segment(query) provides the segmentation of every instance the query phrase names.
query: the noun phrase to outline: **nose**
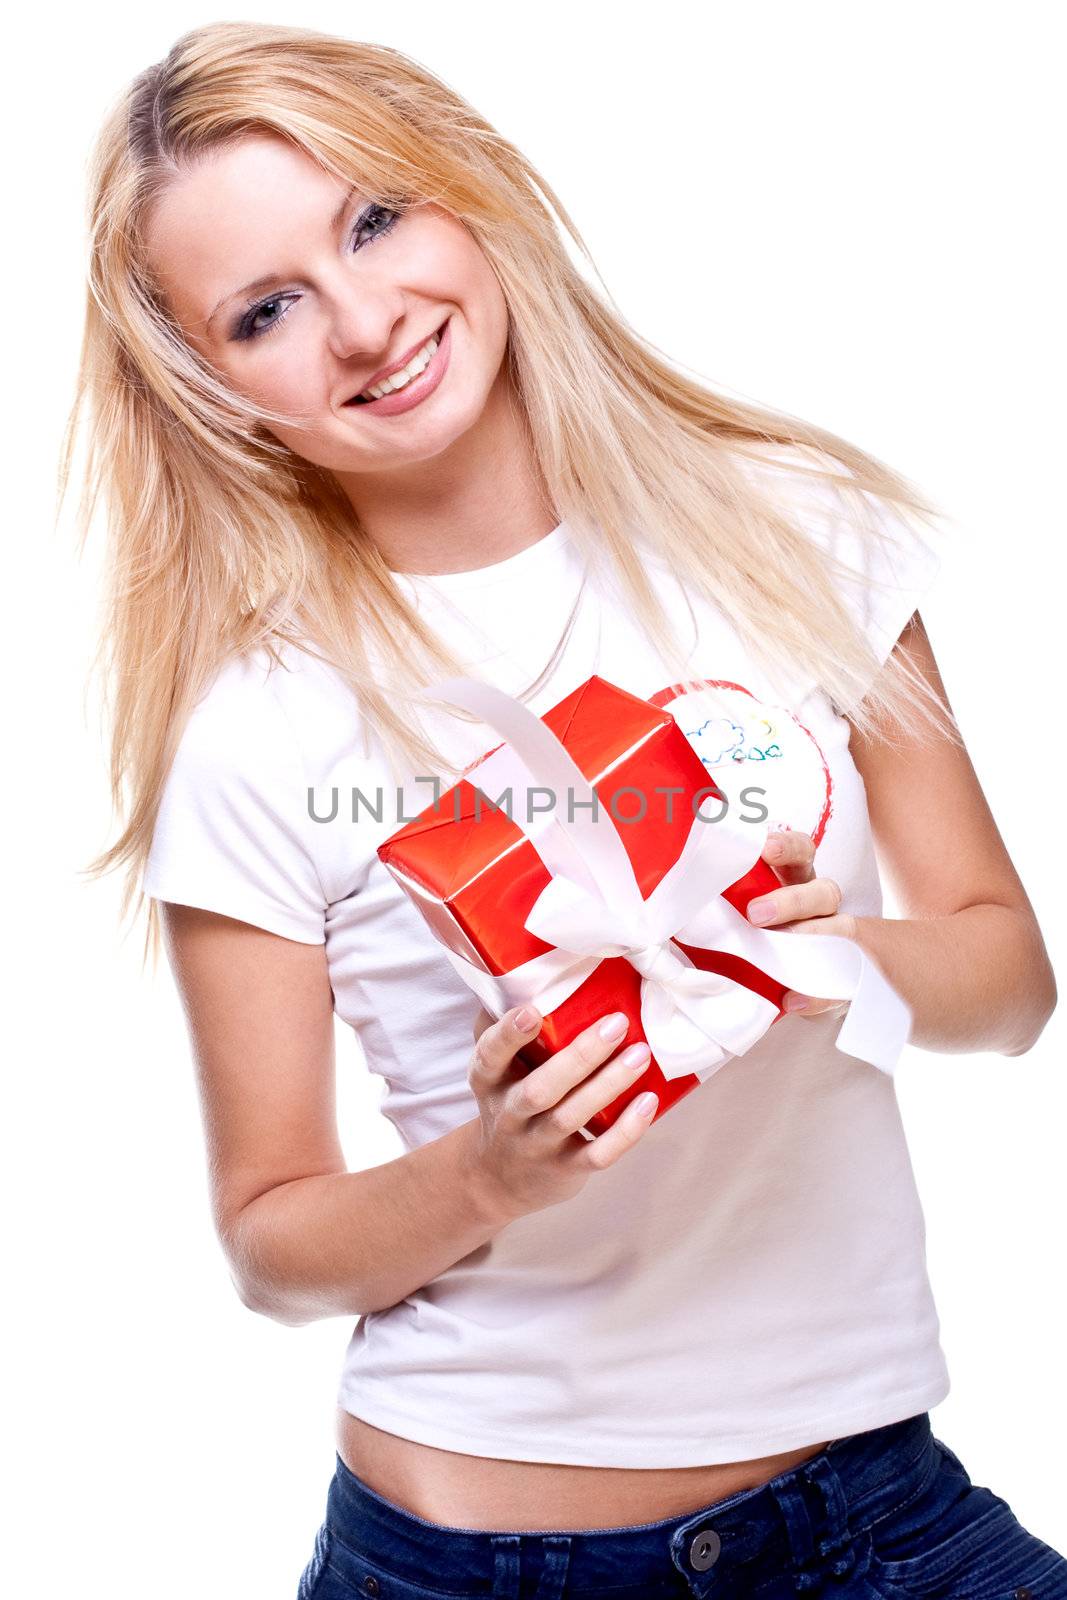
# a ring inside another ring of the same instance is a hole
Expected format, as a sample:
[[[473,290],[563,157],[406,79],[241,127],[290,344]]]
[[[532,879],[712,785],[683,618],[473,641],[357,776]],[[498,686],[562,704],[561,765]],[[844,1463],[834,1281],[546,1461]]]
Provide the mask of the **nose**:
[[[327,341],[330,352],[338,362],[356,364],[367,370],[386,364],[389,352],[397,345],[395,329],[403,321],[404,310],[399,296],[384,287],[379,289],[364,280],[357,286],[350,281],[339,285],[327,298]]]

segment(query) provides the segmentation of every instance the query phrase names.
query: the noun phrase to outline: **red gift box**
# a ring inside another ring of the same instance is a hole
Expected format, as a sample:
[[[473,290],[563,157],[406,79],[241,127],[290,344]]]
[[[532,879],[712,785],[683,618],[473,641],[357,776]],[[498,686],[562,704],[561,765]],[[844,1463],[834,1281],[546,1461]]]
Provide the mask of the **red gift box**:
[[[522,828],[475,787],[479,768],[500,746],[485,752],[461,779],[378,847],[378,856],[416,904],[436,937],[447,947],[496,977],[553,948],[523,926],[552,875]],[[698,809],[708,796],[726,801],[673,716],[595,675],[541,717],[588,780],[619,833],[642,896],[647,898],[680,856]],[[568,998],[543,1018],[541,1032],[518,1053],[525,1065],[535,1068],[608,1012],[624,1010],[631,1022],[613,1054],[645,1038],[641,1023],[641,974],[625,956],[606,957]],[[701,1083],[696,1074],[665,1078],[653,1055],[644,1074],[584,1125],[593,1136],[608,1129],[637,1094],[649,1089],[659,1096],[657,1118]],[[741,957],[675,941],[694,966],[729,977],[779,1008],[787,988]],[[780,880],[761,858],[722,895],[743,916],[751,899],[780,887]],[[635,788],[647,807],[637,822],[632,797]]]

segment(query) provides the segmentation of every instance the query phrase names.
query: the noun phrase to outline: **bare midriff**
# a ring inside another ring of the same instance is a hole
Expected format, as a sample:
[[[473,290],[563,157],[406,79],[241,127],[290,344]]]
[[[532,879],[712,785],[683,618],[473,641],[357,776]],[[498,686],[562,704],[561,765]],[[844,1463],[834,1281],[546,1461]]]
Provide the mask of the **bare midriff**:
[[[756,1487],[820,1453],[829,1441],[738,1462],[675,1468],[607,1468],[478,1456],[450,1451],[386,1432],[339,1408],[337,1423],[337,1451],[349,1470],[383,1497],[420,1518],[446,1526],[485,1531],[572,1530],[617,1527],[685,1515],[744,1490]]]

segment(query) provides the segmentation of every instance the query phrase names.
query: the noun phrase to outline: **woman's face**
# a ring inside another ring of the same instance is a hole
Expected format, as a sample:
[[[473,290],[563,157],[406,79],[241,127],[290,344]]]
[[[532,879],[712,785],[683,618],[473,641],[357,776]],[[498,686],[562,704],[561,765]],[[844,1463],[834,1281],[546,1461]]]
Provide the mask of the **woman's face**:
[[[155,203],[148,221],[147,246],[152,267],[187,339],[238,393],[270,408],[300,415],[300,421],[270,430],[298,455],[338,473],[377,474],[436,457],[478,421],[496,384],[504,381],[508,314],[500,285],[485,256],[464,226],[436,205],[422,204],[398,215],[332,176],[282,139],[256,134],[214,152],[178,177]],[[409,359],[445,326],[445,333],[429,366],[415,381],[380,404],[351,403],[384,370]]]

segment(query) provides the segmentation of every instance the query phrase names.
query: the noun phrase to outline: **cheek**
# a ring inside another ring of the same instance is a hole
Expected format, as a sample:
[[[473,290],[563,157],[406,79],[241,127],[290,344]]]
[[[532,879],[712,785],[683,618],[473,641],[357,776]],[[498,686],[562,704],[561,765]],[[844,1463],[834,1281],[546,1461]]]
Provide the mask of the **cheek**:
[[[277,410],[300,412],[319,408],[323,402],[323,374],[326,369],[323,361],[315,357],[290,330],[279,330],[277,335],[268,333],[262,336],[264,344],[231,380],[239,391],[255,403]]]
[[[479,252],[472,252],[466,259],[466,280],[469,287],[469,297],[479,312],[488,333],[499,334],[507,327],[507,306],[502,288],[488,260]]]
[[[467,320],[488,338],[500,337],[507,326],[507,312],[503,291],[492,265],[475,240],[461,224],[451,219],[435,219],[428,215],[423,226],[409,234],[411,253],[409,260],[411,281],[424,284],[427,297],[455,301],[464,307]]]
[[[276,339],[278,347],[258,351],[241,372],[230,375],[230,384],[249,401],[270,410],[290,415],[294,419],[284,424],[266,423],[267,431],[296,454],[320,465],[331,466],[325,444],[329,431],[329,400],[321,375],[327,370],[324,359],[316,359],[289,330],[263,335],[264,345]]]

